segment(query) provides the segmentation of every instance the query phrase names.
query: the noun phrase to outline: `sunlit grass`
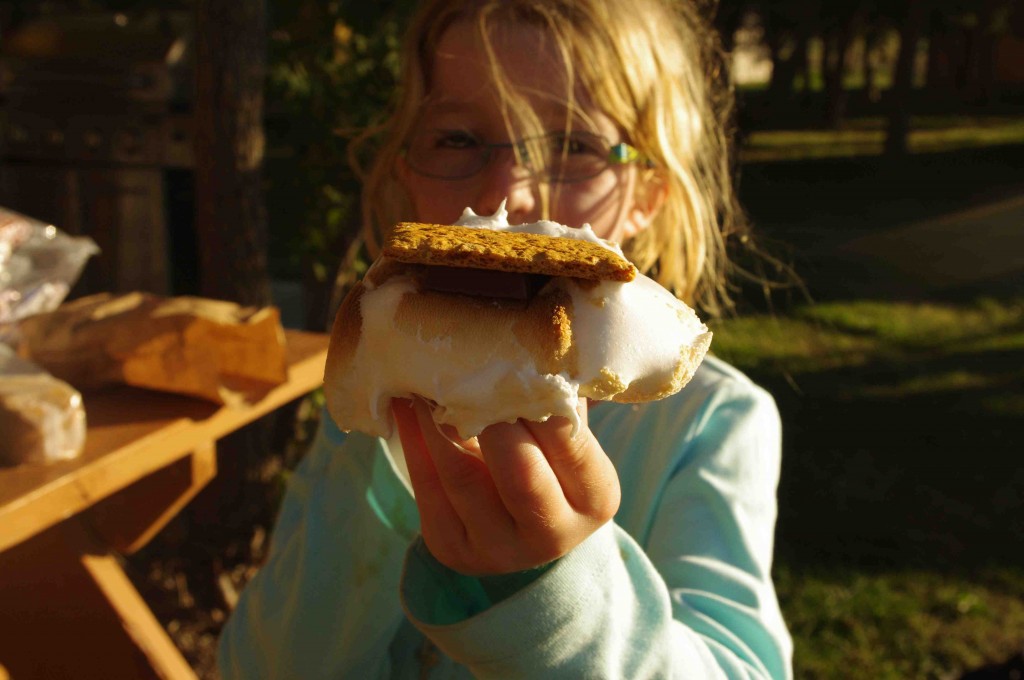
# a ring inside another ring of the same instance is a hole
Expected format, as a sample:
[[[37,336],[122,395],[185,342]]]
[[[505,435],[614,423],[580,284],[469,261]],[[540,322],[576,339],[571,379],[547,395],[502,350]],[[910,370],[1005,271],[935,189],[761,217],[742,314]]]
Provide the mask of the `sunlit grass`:
[[[922,570],[871,571],[852,569],[804,572],[782,564],[776,570],[776,581],[795,643],[796,666],[800,679],[829,679],[840,677],[870,677],[878,680],[916,678],[957,678],[965,671],[1006,657],[1006,651],[1021,643],[1020,631],[1024,629],[1024,572],[1009,570],[977,574],[967,578],[960,574],[944,575]]]
[[[1024,394],[1009,394],[984,398],[982,401],[984,408],[993,413],[1001,416],[1024,419]]]
[[[712,345],[713,352],[745,370],[771,370],[800,373],[860,364],[869,356],[876,352],[876,343],[871,339],[832,329],[811,320],[791,317],[750,316],[710,324],[714,334]]]
[[[878,301],[867,301],[821,304],[801,309],[798,313],[802,318],[817,321],[843,332],[868,335],[884,343],[895,344],[905,348],[951,347],[968,340],[1001,338],[1008,339],[1020,339],[1024,334],[1024,301],[981,299],[971,304],[959,305],[932,303],[893,303]]]
[[[973,546],[979,528],[989,531],[1006,554],[1021,533],[1017,452],[1021,429],[1013,424],[1024,418],[1024,298],[985,299],[960,304],[857,301],[802,306],[778,316],[754,315],[714,323],[713,351],[771,387],[780,396],[789,468],[785,463],[780,502],[783,536],[799,536],[783,543],[775,570],[779,598],[794,640],[796,677],[807,680],[868,677],[883,680],[911,678],[955,679],[968,670],[1006,659],[1024,646],[1024,565],[993,561],[989,551],[967,552],[972,566],[963,565],[941,546]],[[847,442],[850,433],[867,433]]]
[[[870,360],[897,364],[927,351],[932,358],[945,355],[1019,350],[1024,348],[1024,300],[1005,300],[981,299],[973,303],[961,305],[930,303],[889,303],[878,301],[839,302],[801,307],[784,316],[757,315],[725,320],[712,325],[714,333],[713,351],[743,369],[756,371],[773,370],[799,374],[862,365]]]
[[[742,160],[750,162],[878,155],[883,152],[886,136],[886,122],[884,118],[874,117],[846,122],[840,129],[774,130],[751,132],[741,150]],[[991,117],[913,117],[908,143],[911,153],[926,153],[943,152],[999,145],[1024,143],[1024,117],[995,116]]]

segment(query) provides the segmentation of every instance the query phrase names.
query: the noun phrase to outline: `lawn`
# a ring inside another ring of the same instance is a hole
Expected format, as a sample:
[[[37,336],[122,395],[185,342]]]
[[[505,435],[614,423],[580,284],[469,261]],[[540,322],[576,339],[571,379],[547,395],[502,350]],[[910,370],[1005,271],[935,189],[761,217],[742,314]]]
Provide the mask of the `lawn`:
[[[778,401],[785,426],[776,573],[780,598],[795,639],[797,678],[958,678],[966,670],[1008,658],[1024,648],[1024,506],[1020,492],[1024,485],[1020,442],[1024,440],[1024,296],[956,304],[850,301],[797,307],[782,315],[751,315],[716,324],[714,350],[771,389]]]
[[[844,122],[839,129],[801,130],[775,130],[757,131],[748,135],[742,154],[744,161],[749,162],[866,156],[878,155],[883,151],[886,135],[887,120],[881,117],[868,117]],[[945,152],[1024,142],[1024,117],[992,115],[980,117],[966,116],[915,116],[908,142],[911,153]]]
[[[987,146],[993,139],[1008,140],[1024,132],[1020,119],[916,120],[911,156],[897,161],[878,157],[880,121],[856,121],[840,132],[776,132],[749,139],[741,195],[760,233],[791,258],[817,304],[784,302],[775,315],[751,313],[717,324],[714,350],[772,390],[784,420],[784,456],[775,576],[784,611],[794,636],[796,678],[960,678],[965,671],[1008,659],[1024,650],[1024,469],[1024,278],[907,298],[864,299],[857,284],[881,273],[834,257],[835,249],[851,239],[1004,201],[1024,192],[1024,148],[1020,141]]]

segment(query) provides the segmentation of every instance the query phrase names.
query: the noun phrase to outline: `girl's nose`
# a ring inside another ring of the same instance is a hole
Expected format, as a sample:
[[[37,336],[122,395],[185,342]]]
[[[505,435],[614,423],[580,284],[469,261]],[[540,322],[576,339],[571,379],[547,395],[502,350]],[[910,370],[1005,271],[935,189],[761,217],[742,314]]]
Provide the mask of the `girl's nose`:
[[[480,174],[482,179],[474,211],[481,215],[489,215],[496,212],[502,201],[505,200],[509,223],[514,224],[535,221],[538,203],[536,192],[536,184],[530,172],[517,162],[515,153],[510,149],[500,149]]]

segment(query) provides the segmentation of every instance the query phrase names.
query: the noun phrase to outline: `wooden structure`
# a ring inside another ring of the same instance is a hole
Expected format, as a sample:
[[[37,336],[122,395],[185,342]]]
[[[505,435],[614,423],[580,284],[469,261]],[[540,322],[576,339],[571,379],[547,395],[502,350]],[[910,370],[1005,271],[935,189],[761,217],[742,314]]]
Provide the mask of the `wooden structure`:
[[[0,468],[0,676],[21,679],[151,678],[192,679],[196,676],[123,571],[119,554],[130,554],[144,545],[216,474],[216,440],[321,385],[329,336],[287,330],[289,378],[255,403],[243,408],[222,407],[179,396],[119,387],[84,395],[89,428],[85,450],[80,459],[48,465]]]
[[[191,214],[182,214],[180,195],[190,187],[192,166],[191,69],[187,23],[165,11],[129,20],[128,15],[97,13],[49,13],[24,22],[4,33],[0,42],[0,205],[53,225],[71,234],[91,236],[102,250],[86,270],[77,288],[80,293],[145,291],[161,294],[175,292],[176,266],[196,258]]]

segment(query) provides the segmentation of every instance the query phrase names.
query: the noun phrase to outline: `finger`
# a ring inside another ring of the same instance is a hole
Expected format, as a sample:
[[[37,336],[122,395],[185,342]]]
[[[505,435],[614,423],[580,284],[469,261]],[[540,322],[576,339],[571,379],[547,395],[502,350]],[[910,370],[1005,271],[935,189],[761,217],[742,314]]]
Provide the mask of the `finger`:
[[[524,422],[500,423],[487,428],[479,435],[480,447],[502,501],[521,531],[541,530],[562,524],[572,512],[558,480],[539,445]]]
[[[467,453],[461,449],[478,450],[476,442],[460,440],[450,428],[445,433],[435,424],[430,408],[422,399],[416,399],[413,407],[426,448],[449,501],[466,528],[470,540],[478,544],[509,533],[513,523],[496,489],[492,474],[482,457]]]
[[[579,399],[578,411],[582,423],[577,433],[572,433],[573,425],[567,418],[553,417],[542,423],[526,422],[526,426],[544,454],[551,469],[558,480],[567,501],[577,512],[602,524],[613,517],[618,508],[621,494],[617,471],[587,425],[587,404],[585,399]]]
[[[451,504],[422,436],[419,423],[410,400],[393,399],[392,407],[417,505],[420,510],[421,530],[428,545],[433,550],[436,545],[454,543],[464,539],[466,531],[460,517]]]

